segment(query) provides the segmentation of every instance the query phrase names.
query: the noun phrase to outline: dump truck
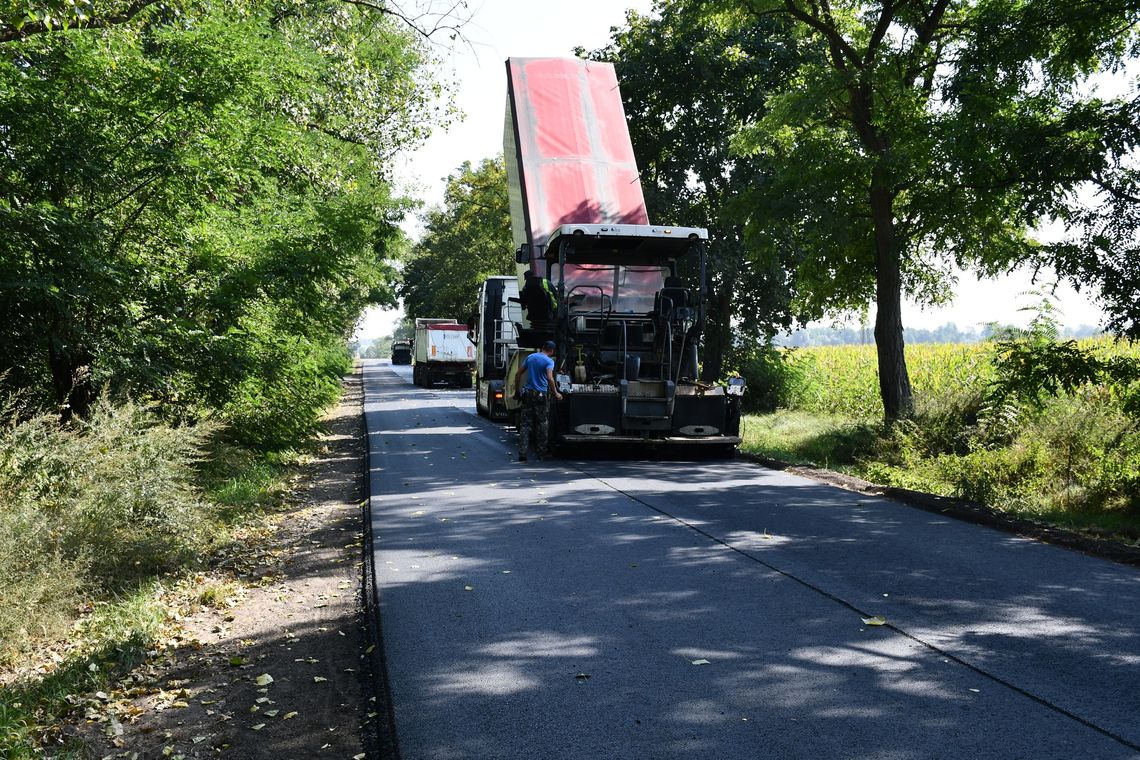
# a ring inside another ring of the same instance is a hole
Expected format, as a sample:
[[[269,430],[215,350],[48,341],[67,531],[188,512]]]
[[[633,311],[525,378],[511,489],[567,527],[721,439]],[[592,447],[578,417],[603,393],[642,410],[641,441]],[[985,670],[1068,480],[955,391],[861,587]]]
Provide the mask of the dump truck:
[[[506,372],[517,346],[516,327],[522,320],[522,310],[518,300],[519,290],[517,276],[497,276],[486,279],[480,288],[478,304],[480,310],[469,321],[469,338],[475,345],[475,383],[476,409],[479,414],[494,419],[506,419],[508,415],[505,393]]]
[[[416,318],[415,325],[413,384],[427,389],[439,382],[446,382],[457,387],[471,388],[475,360],[474,347],[468,337],[466,325],[459,324],[455,319],[440,319]]]
[[[413,356],[412,346],[412,342],[407,340],[393,341],[391,352],[391,363],[394,365],[411,365]]]
[[[553,313],[524,314],[516,326],[518,348],[507,371],[505,393],[509,411],[519,409],[515,396],[516,367],[546,340],[556,341],[555,376],[563,400],[551,404],[551,444],[617,443],[638,446],[703,446],[731,456],[740,441],[740,404],[744,389],[743,379],[712,383],[699,380],[700,354],[707,307],[706,228],[650,225],[613,65],[576,59],[514,58],[507,60],[508,92],[504,142],[519,288],[527,271],[546,281],[557,300]]]

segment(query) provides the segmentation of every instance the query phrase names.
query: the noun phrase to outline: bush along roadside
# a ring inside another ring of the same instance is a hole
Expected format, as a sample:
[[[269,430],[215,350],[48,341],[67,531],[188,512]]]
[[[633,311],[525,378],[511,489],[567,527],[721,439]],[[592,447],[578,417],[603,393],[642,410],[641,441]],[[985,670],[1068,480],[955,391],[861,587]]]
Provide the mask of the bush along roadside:
[[[876,398],[873,347],[854,346],[801,349],[753,364],[752,372],[774,378],[773,387],[780,389],[772,411],[747,417],[744,450],[763,457],[838,470],[876,483],[982,503],[1020,517],[1134,543],[1140,543],[1140,347],[1108,339],[1061,341],[1048,314],[1035,320],[1028,330],[1000,332],[995,341],[982,345],[908,347],[908,362],[916,371],[917,416],[888,426],[869,410]]]
[[[263,450],[241,445],[222,423],[171,426],[141,404],[100,401],[87,419],[61,426],[55,415],[8,421],[0,431],[0,489],[5,507],[0,516],[0,755],[6,757],[85,757],[83,745],[60,728],[63,720],[88,713],[100,716],[98,695],[110,690],[108,684],[143,662],[181,644],[178,619],[200,607],[227,604],[294,481],[309,438],[296,436],[294,449]]]

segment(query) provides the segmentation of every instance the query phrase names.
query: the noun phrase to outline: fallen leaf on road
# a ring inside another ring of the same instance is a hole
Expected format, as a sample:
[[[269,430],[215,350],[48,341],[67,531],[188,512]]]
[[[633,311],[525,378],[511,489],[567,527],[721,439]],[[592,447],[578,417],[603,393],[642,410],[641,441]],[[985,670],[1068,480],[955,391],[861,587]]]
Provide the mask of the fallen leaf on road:
[[[276,716],[279,712],[279,710],[274,709],[276,710],[269,710],[264,713],[267,717],[276,717]]]
[[[296,717],[298,713],[295,711],[290,711],[283,716],[283,720],[288,720]]]
[[[473,591],[473,586],[469,585],[465,585],[465,591]]]
[[[861,618],[863,623],[870,626],[884,626],[888,621],[884,618],[878,615],[868,618]]]
[[[588,680],[591,678],[590,674],[584,673],[578,673],[575,675],[575,679],[581,682]]]
[[[698,659],[691,661],[691,665],[706,665],[711,664],[709,660],[705,659]]]
[[[266,673],[266,674],[259,675],[256,679],[256,684],[259,686],[266,686],[274,682],[274,680],[272,676]]]
[[[265,724],[263,723],[259,723],[261,724],[257,724],[250,727],[253,730],[258,731],[264,728]]]
[[[325,682],[328,680],[327,678],[318,676],[314,676],[313,681],[314,683]]]

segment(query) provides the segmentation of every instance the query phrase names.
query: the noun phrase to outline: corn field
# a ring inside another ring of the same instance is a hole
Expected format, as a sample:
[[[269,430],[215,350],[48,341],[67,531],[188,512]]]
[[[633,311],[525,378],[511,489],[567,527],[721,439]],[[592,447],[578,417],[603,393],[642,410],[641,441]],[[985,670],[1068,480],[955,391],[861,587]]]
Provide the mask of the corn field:
[[[877,358],[874,345],[842,345],[787,349],[785,355],[791,378],[784,401],[789,408],[809,412],[841,415],[856,418],[875,418],[882,415],[882,407],[878,385]],[[993,342],[964,344],[909,344],[905,350],[908,371],[917,403],[969,393],[980,393],[993,378]],[[1078,340],[1080,348],[1091,349],[1100,357],[1124,355],[1140,359],[1140,344],[1130,344],[1107,337]]]

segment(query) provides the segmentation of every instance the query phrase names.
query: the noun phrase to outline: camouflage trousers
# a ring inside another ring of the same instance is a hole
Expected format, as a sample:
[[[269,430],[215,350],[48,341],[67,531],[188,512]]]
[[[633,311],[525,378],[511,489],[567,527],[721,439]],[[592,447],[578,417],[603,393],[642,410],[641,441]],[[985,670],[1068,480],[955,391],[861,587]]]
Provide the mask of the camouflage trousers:
[[[519,435],[518,446],[520,456],[524,456],[533,441],[535,451],[541,456],[547,454],[550,409],[549,400],[549,393],[541,394],[529,390],[522,396],[518,428]]]

